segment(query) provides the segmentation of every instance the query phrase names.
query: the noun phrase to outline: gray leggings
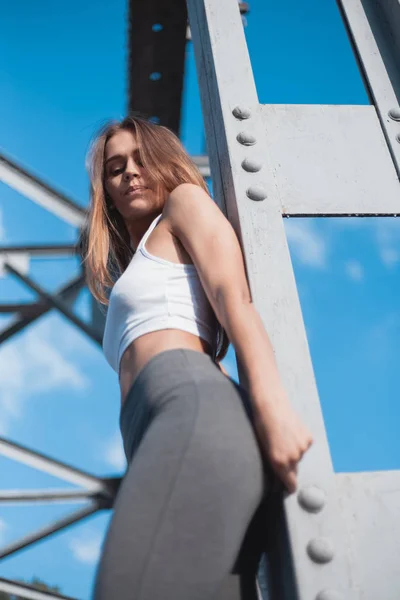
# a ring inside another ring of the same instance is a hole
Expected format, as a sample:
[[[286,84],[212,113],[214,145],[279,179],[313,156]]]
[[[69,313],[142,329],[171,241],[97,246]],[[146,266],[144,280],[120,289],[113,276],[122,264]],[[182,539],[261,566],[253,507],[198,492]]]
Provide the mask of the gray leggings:
[[[94,592],[94,600],[230,600],[255,598],[254,581],[263,541],[259,515],[266,493],[268,475],[253,430],[251,405],[243,388],[222,374],[208,355],[193,350],[176,349],[161,352],[150,360],[136,378],[121,412],[120,425],[129,466],[116,498],[115,509],[103,549]]]

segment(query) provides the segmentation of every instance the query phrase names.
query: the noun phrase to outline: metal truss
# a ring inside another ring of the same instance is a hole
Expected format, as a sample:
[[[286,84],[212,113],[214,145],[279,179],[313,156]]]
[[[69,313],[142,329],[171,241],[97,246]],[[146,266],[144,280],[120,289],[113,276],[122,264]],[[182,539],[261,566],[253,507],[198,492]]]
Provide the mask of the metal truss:
[[[31,174],[22,167],[2,154],[0,154],[0,180],[7,184],[20,193],[48,210],[57,216],[71,224],[78,227],[82,226],[84,221],[85,210],[66,196]]]
[[[0,454],[6,457],[42,471],[75,485],[77,489],[0,490],[0,506],[6,504],[47,503],[77,503],[84,502],[83,506],[5,546],[0,549],[0,559],[8,557],[94,514],[100,510],[112,508],[121,478],[100,478],[4,438],[0,438]],[[0,263],[3,276],[12,275],[36,293],[39,298],[33,303],[8,303],[0,305],[0,314],[14,313],[14,318],[0,332],[0,344],[11,339],[15,335],[52,309],[56,309],[83,332],[100,345],[102,338],[102,331],[95,319],[90,324],[84,321],[73,311],[73,304],[78,294],[86,285],[83,271],[62,286],[54,294],[46,291],[28,275],[30,258],[38,256],[56,258],[60,256],[74,256],[78,252],[75,245],[55,245],[17,246],[0,246]],[[0,179],[18,191],[69,223],[81,227],[84,222],[86,211],[71,200],[51,187],[5,156],[0,156]],[[35,600],[58,598],[72,600],[63,595],[36,590],[34,587],[14,581],[0,578],[0,591]]]
[[[12,503],[43,503],[78,502],[87,501],[85,506],[15,541],[0,549],[0,559],[7,557],[37,541],[41,540],[58,531],[89,516],[102,509],[111,508],[116,493],[122,478],[99,478],[69,465],[10,441],[4,438],[0,438],[0,451],[3,456],[9,458],[78,486],[77,489],[62,489],[58,488],[42,490],[1,490],[0,495],[0,505]]]
[[[186,41],[190,39],[185,0],[174,2],[129,0],[129,24],[128,73],[129,87],[127,112],[138,111],[179,133]],[[0,438],[0,454],[74,484],[77,489],[0,490],[0,504],[55,503],[84,502],[83,506],[5,546],[0,549],[0,559],[10,556],[104,509],[112,508],[120,484],[121,478],[100,478],[4,438]],[[92,299],[91,323],[84,322],[74,311],[73,306],[79,293],[86,285],[83,270],[52,293],[45,290],[29,275],[30,258],[41,257],[54,258],[77,255],[76,245],[55,243],[46,245],[0,245],[0,276],[12,275],[37,294],[38,298],[33,302],[0,303],[0,314],[14,314],[13,318],[0,332],[0,344],[7,341],[53,309],[58,310],[73,324],[97,343],[101,344],[104,320],[96,302]],[[21,194],[78,229],[84,225],[86,212],[84,208],[4,154],[0,153],[0,180]],[[62,594],[37,590],[32,586],[0,577],[0,591],[33,600],[75,600]],[[191,157],[205,178],[210,176],[209,157],[200,155]],[[249,9],[248,2],[238,2],[243,20]]]

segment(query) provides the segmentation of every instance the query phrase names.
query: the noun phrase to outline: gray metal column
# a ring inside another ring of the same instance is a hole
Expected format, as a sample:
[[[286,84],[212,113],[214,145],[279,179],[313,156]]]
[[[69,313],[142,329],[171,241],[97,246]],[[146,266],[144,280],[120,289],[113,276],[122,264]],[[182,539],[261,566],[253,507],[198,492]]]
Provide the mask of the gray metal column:
[[[273,519],[279,519],[269,558],[270,567],[268,589],[270,597],[275,600],[334,600],[359,598],[376,599],[354,575],[356,546],[344,515],[354,510],[353,495],[349,486],[348,501],[343,500],[344,481],[334,474],[296,286],[284,229],[282,216],[302,216],[393,215],[400,212],[400,190],[397,172],[397,147],[389,144],[396,132],[386,129],[374,106],[331,106],[259,105],[238,7],[234,0],[188,0],[189,19],[195,51],[211,169],[216,200],[233,225],[242,244],[253,301],[259,312],[273,343],[280,373],[292,404],[313,432],[315,443],[300,463],[298,492],[278,502],[266,528],[274,529]],[[381,597],[390,600],[400,597],[389,587]],[[389,94],[391,107],[396,100]]]

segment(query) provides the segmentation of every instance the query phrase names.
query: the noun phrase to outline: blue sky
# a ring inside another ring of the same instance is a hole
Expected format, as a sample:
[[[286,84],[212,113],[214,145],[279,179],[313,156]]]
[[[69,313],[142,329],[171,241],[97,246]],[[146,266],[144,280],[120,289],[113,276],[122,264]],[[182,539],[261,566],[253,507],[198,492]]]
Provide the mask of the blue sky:
[[[400,225],[395,219],[289,219],[285,224],[334,464],[336,472],[400,468],[398,385],[398,361],[400,341]],[[99,1],[56,3],[45,0],[37,4],[23,0],[16,4],[9,3],[0,22],[0,143],[2,151],[85,207],[89,189],[83,161],[91,136],[105,120],[124,116],[126,103],[126,3]],[[118,475],[125,470],[118,429],[119,392],[115,373],[108,367],[98,347],[54,311],[0,348],[0,435],[102,476]],[[367,104],[368,100],[334,0],[252,0],[246,32],[260,103]],[[1,563],[0,576],[29,579],[35,575],[60,588],[63,593],[82,599],[89,598],[94,572],[109,513],[103,513]],[[76,230],[0,182],[0,243],[70,243],[76,241]],[[73,509],[72,505],[0,507],[0,543],[6,543]],[[188,45],[183,118],[183,140],[189,152],[195,155],[204,151],[204,138],[192,48]],[[60,481],[0,457],[1,487],[10,488],[69,487]],[[29,273],[47,290],[54,290],[77,272],[77,259],[50,260],[32,260]],[[10,277],[0,279],[0,301],[32,300],[35,295]],[[77,304],[78,313],[87,316],[87,293],[82,293]],[[236,375],[232,350],[225,364]]]

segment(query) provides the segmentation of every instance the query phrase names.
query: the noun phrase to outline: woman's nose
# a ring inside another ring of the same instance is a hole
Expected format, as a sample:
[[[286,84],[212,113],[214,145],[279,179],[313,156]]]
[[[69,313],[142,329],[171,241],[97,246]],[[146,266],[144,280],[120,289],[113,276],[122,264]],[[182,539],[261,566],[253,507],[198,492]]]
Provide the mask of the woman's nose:
[[[136,177],[139,176],[139,169],[134,160],[130,159],[132,160],[129,160],[126,166],[125,173],[125,179],[128,180],[132,177]]]
[[[131,168],[127,167],[124,174],[124,178],[127,182],[128,181],[132,178],[139,176],[138,170],[134,168]]]

